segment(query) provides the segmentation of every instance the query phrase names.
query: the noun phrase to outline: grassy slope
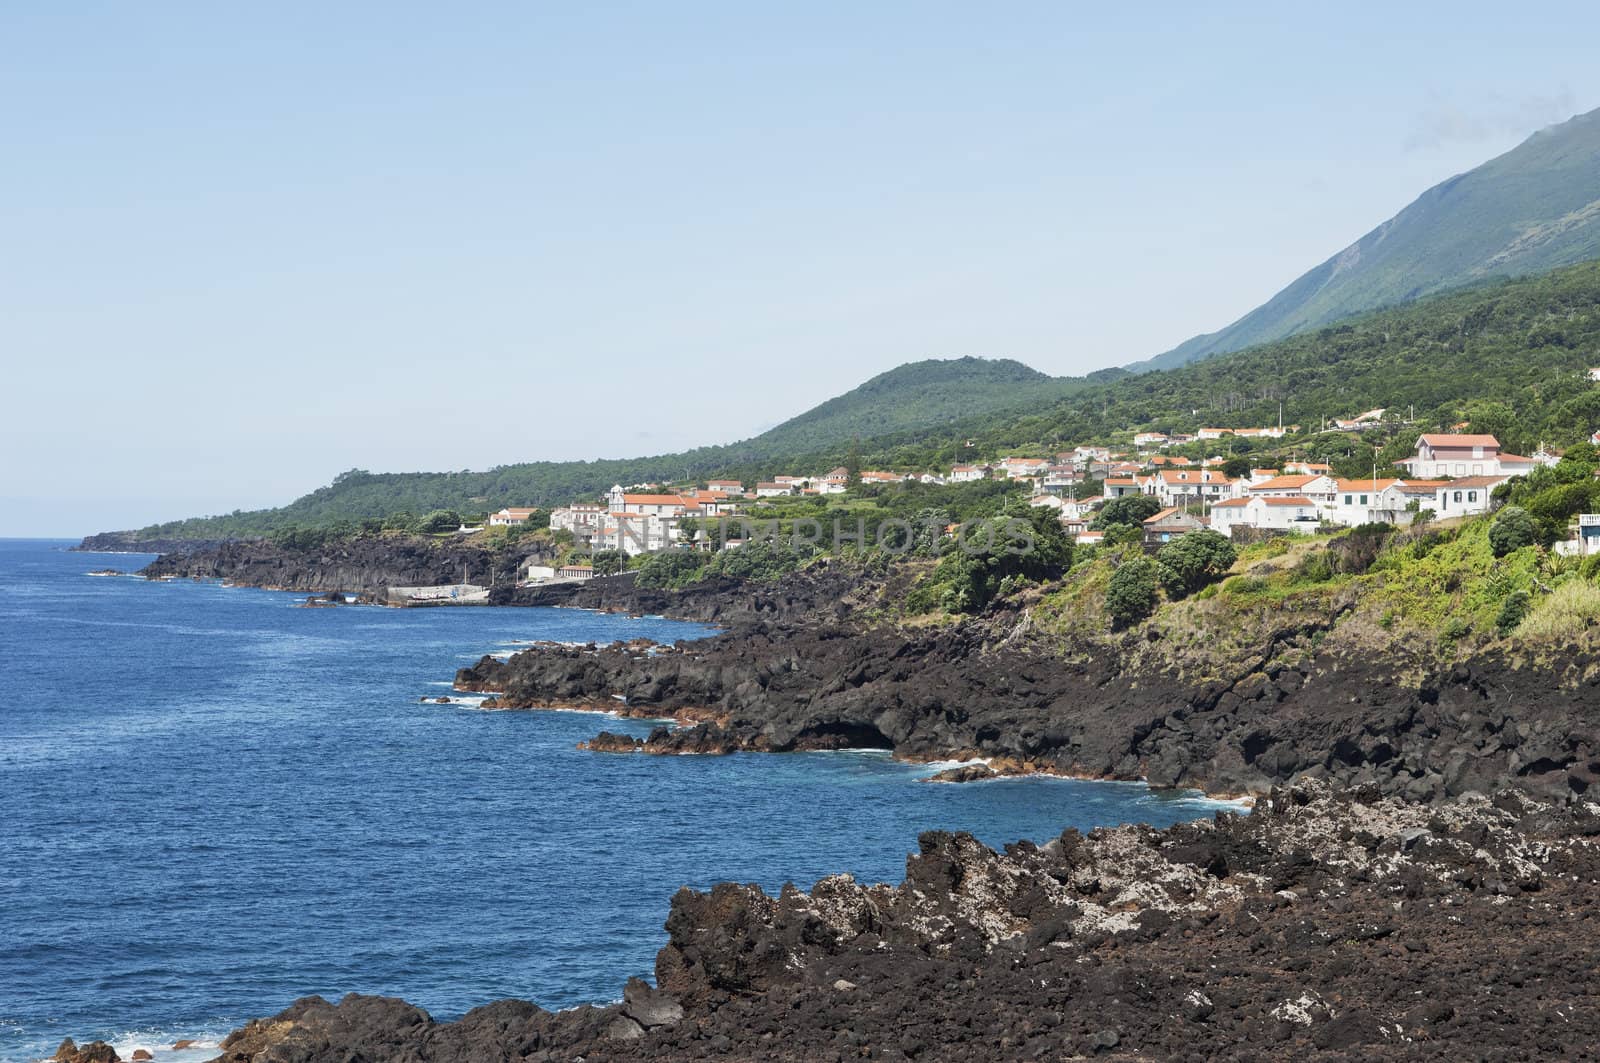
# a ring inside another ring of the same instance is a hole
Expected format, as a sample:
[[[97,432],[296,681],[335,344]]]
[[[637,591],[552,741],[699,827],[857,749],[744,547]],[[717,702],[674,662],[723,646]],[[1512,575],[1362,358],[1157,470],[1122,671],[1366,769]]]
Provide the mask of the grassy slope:
[[[1600,256],[1600,110],[1538,132],[1512,151],[1429,189],[1399,214],[1298,279],[1264,305],[1216,333],[1199,336],[1135,368],[1166,369],[1215,354],[1274,340],[1355,314],[1406,301],[1489,276],[1531,274]]]

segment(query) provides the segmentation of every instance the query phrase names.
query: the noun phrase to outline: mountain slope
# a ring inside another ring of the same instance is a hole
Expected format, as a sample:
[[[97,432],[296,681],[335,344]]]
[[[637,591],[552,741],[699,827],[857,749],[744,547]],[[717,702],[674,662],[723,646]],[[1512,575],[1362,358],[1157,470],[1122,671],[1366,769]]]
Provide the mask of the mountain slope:
[[[1260,307],[1218,332],[1198,336],[1155,358],[1129,367],[1138,370],[1169,369],[1204,357],[1278,339],[1346,317],[1490,277],[1529,274],[1600,257],[1600,109],[1537,132],[1513,150],[1429,189],[1403,211],[1297,280]]]
[[[1600,356],[1600,262],[1589,262],[1532,277],[1500,280],[1394,307],[1156,375],[1104,375],[1093,381],[1039,380],[1008,366],[982,363],[925,393],[930,403],[970,383],[1012,374],[1022,377],[1004,404],[943,424],[859,434],[864,462],[904,468],[944,468],[963,458],[1012,452],[1043,453],[1076,443],[1114,440],[1137,428],[1192,431],[1202,424],[1262,425],[1275,421],[1281,401],[1285,421],[1315,428],[1323,420],[1381,406],[1416,414],[1407,431],[1395,430],[1380,459],[1384,464],[1412,448],[1416,433],[1468,419],[1475,431],[1493,432],[1518,453],[1526,453],[1541,441],[1568,447],[1600,428],[1600,389],[1584,373]],[[350,473],[283,508],[157,525],[134,534],[139,538],[217,538],[408,511],[416,515],[438,507],[474,511],[530,501],[548,504],[594,495],[612,483],[724,475],[749,480],[787,469],[812,470],[841,464],[854,436],[832,430],[860,423],[838,411],[862,413],[894,404],[898,389],[873,397],[878,381],[929,384],[952,363],[932,363],[932,368],[883,376],[832,402],[745,443],[658,457],[611,461],[523,464],[470,473]],[[1289,443],[1301,457],[1350,462],[1361,473],[1373,457],[1367,442],[1335,433]],[[833,441],[822,447],[769,451],[825,423]]]
[[[385,473],[350,470],[326,486],[278,508],[175,521],[138,530],[138,539],[207,539],[260,534],[290,526],[315,526],[405,512],[419,515],[439,508],[479,513],[509,505],[550,505],[596,496],[615,483],[674,481],[692,477],[731,476],[749,480],[786,471],[811,470],[807,456],[838,463],[852,439],[900,435],[948,434],[954,421],[1046,404],[1087,386],[1082,380],[1050,377],[1015,361],[967,357],[948,360],[928,360],[899,366],[756,437],[735,443],[651,457],[580,462],[536,462],[507,465],[485,471]]]
[[[1203,425],[1256,426],[1275,423],[1281,408],[1285,423],[1303,425],[1311,438],[1288,443],[1303,457],[1350,453],[1370,459],[1370,446],[1339,433],[1317,434],[1322,422],[1383,406],[1395,417],[1415,416],[1407,432],[1391,424],[1395,452],[1382,455],[1384,462],[1411,450],[1418,432],[1443,430],[1461,421],[1498,436],[1510,452],[1528,454],[1542,442],[1562,448],[1582,442],[1600,427],[1600,387],[1585,371],[1600,364],[1600,261],[1590,261],[1529,277],[1494,280],[1341,321],[1334,325],[1158,373],[1130,375],[1018,416],[1014,412],[974,419],[959,426],[982,454],[1044,449],[1052,440],[1077,442],[1115,439],[1141,429],[1192,432]],[[1218,441],[1207,452],[1226,453],[1233,443]]]
[[[856,437],[870,437],[898,431],[933,428],[976,415],[1054,399],[1084,387],[1081,380],[1051,377],[1014,360],[967,357],[949,360],[928,360],[905,364],[873,378],[854,389],[781,424],[742,446],[758,453],[784,456],[812,450]]]

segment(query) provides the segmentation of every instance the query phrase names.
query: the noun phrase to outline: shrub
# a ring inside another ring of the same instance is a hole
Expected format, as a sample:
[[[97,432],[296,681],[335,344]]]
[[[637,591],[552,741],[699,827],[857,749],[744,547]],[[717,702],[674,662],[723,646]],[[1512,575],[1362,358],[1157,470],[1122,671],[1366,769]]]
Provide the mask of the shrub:
[[[623,551],[614,549],[609,549],[596,552],[591,559],[594,575],[599,576],[615,575],[626,570],[628,563],[627,555]]]
[[[1531,598],[1527,590],[1515,590],[1506,598],[1496,620],[1496,630],[1503,636],[1514,630],[1524,619],[1530,608]]]
[[[440,509],[429,512],[420,522],[418,529],[424,533],[435,534],[455,531],[461,524],[459,514],[452,510]]]
[[[1154,613],[1158,601],[1157,584],[1157,563],[1143,556],[1124,561],[1111,576],[1106,593],[1106,609],[1115,629],[1123,629],[1139,622]]]
[[[1196,592],[1221,577],[1234,563],[1237,557],[1236,549],[1228,538],[1215,531],[1207,529],[1188,533],[1162,547],[1156,556],[1159,567],[1159,578],[1168,595],[1175,600]]]
[[[1140,494],[1122,496],[1108,501],[1101,509],[1090,526],[1098,530],[1104,530],[1116,525],[1126,525],[1141,529],[1143,521],[1161,510],[1160,502],[1153,496]]]
[[[808,545],[784,540],[756,540],[730,550],[722,550],[715,554],[705,570],[708,576],[724,576],[757,581],[770,581],[795,570],[815,555],[816,551]]]
[[[664,550],[645,555],[639,565],[637,583],[643,587],[678,589],[702,577],[707,562],[704,554],[687,550]]]
[[[1495,557],[1503,557],[1515,550],[1533,544],[1537,537],[1536,525],[1525,509],[1515,506],[1506,506],[1495,518],[1488,532],[1489,542]]]

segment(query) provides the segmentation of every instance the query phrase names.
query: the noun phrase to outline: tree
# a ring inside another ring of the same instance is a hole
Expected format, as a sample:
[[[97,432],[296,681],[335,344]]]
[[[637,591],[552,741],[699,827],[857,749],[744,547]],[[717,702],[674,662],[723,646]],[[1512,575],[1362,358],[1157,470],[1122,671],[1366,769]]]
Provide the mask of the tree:
[[[436,534],[454,531],[462,524],[459,515],[455,510],[439,509],[430,512],[420,521],[419,530],[428,534]]]
[[[1106,593],[1106,609],[1115,630],[1124,629],[1150,616],[1158,603],[1156,563],[1147,557],[1140,556],[1123,562],[1111,576]]]
[[[697,551],[677,549],[652,552],[644,557],[638,569],[637,582],[639,586],[678,589],[702,577],[706,562],[706,554]]]
[[[1236,560],[1237,552],[1232,542],[1216,531],[1205,529],[1188,533],[1162,547],[1156,556],[1161,584],[1171,598],[1175,600],[1197,592],[1226,573]]]
[[[1140,528],[1143,521],[1160,511],[1162,507],[1157,499],[1151,495],[1137,494],[1120,496],[1111,500],[1104,505],[1091,525],[1094,529],[1103,530],[1115,525],[1127,525]]]
[[[1237,479],[1249,477],[1252,471],[1252,463],[1245,457],[1232,457],[1227,460],[1222,467],[1223,474],[1232,479]]]
[[[607,549],[596,552],[592,557],[591,563],[595,576],[606,576],[618,574],[627,568],[627,556],[623,551],[614,549]]]
[[[858,439],[852,439],[847,455],[845,464],[846,474],[846,487],[850,490],[857,490],[861,484],[861,467],[862,463]]]
[[[1489,541],[1495,557],[1503,557],[1515,550],[1533,544],[1537,537],[1537,529],[1533,519],[1527,511],[1517,506],[1507,506],[1501,510],[1492,523],[1488,533]]]

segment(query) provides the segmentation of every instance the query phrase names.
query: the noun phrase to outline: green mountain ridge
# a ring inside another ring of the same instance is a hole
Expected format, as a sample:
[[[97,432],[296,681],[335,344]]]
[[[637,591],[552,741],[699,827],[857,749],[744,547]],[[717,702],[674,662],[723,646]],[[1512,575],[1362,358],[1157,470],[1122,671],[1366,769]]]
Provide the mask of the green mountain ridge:
[[[1515,453],[1528,453],[1541,442],[1561,448],[1582,442],[1600,426],[1600,385],[1588,380],[1585,369],[1600,362],[1600,260],[1528,278],[1489,281],[1168,371],[1119,376],[1095,384],[1051,378],[1011,363],[921,363],[874,378],[826,415],[801,414],[801,428],[815,428],[844,409],[866,410],[899,394],[894,382],[915,388],[944,373],[953,388],[973,379],[1012,379],[1021,401],[937,425],[862,436],[857,444],[864,464],[895,468],[946,468],[959,460],[1013,453],[1047,454],[1075,443],[1125,441],[1136,430],[1192,431],[1203,424],[1264,425],[1276,421],[1280,402],[1286,422],[1304,424],[1306,432],[1280,445],[1302,457],[1335,462],[1357,476],[1410,452],[1417,434],[1467,420],[1474,431],[1493,432]],[[768,434],[746,443],[643,459],[514,465],[479,473],[350,473],[283,508],[181,521],[140,530],[142,538],[216,538],[440,508],[480,511],[529,502],[530,491],[546,505],[594,496],[614,482],[724,476],[750,481],[785,470],[821,470],[843,463],[854,437],[838,438],[823,447],[759,456]],[[1409,425],[1393,425],[1370,440],[1317,431],[1321,421],[1381,406],[1414,414]],[[1217,441],[1208,452],[1240,445]],[[1258,441],[1251,452],[1281,446]]]
[[[478,513],[510,505],[548,506],[598,496],[614,483],[674,482],[693,477],[727,476],[749,480],[786,471],[816,471],[815,462],[840,463],[851,440],[899,433],[915,437],[942,430],[962,420],[1051,402],[1087,386],[1082,380],[1051,377],[1014,360],[969,357],[904,363],[749,440],[650,457],[570,462],[534,462],[505,465],[483,471],[375,473],[356,469],[282,507],[173,521],[140,529],[134,535],[142,539],[206,539],[263,534],[285,527],[316,526],[406,512],[419,515],[439,508]]]
[[[1127,367],[1137,371],[1172,368],[1203,358],[1282,338],[1348,317],[1496,276],[1530,275],[1600,256],[1600,109],[1535,133],[1513,150],[1428,189],[1404,210],[1290,284],[1263,305],[1219,331],[1197,336],[1165,353]]]

